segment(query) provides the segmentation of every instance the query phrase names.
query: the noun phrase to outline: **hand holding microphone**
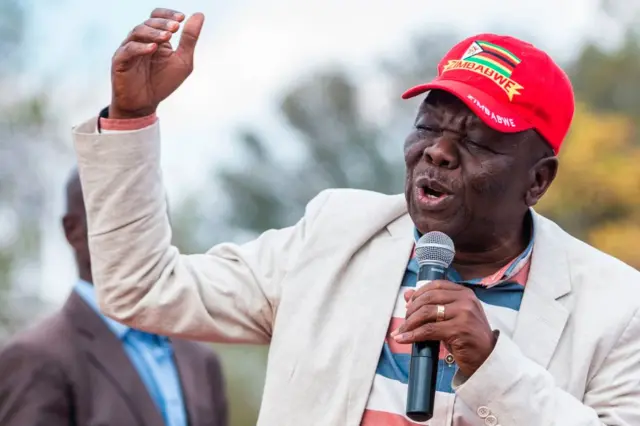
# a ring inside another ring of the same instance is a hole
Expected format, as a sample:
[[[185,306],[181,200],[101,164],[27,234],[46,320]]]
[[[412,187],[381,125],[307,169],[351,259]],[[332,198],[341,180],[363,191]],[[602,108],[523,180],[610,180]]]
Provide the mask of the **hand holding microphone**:
[[[493,350],[497,339],[489,324],[481,304],[471,289],[442,279],[445,275],[445,271],[453,259],[454,247],[449,237],[439,232],[433,232],[424,235],[417,244],[416,251],[420,267],[418,281],[430,281],[416,290],[405,292],[407,304],[406,321],[391,335],[397,342],[406,344],[414,343],[409,381],[409,392],[407,404],[407,415],[415,421],[427,421],[433,414],[433,401],[435,394],[435,376],[437,372],[438,351],[440,342],[452,354],[461,373],[468,378],[484,363]],[[422,245],[424,251],[418,252]]]
[[[109,118],[120,119],[138,118],[153,114],[160,103],[176,90],[186,79],[193,70],[194,52],[204,21],[204,15],[197,13],[186,20],[178,46],[174,51],[170,42],[173,35],[180,28],[180,24],[185,18],[184,14],[169,9],[157,8],[151,14],[150,19],[135,27],[114,54],[112,61],[111,79],[112,83],[112,99],[109,109]]]

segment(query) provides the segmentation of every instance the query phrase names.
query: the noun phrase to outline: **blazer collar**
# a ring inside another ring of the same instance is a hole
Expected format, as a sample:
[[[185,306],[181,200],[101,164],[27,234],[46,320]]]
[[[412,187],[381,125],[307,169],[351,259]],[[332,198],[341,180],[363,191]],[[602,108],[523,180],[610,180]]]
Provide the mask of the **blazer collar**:
[[[63,313],[69,317],[79,336],[79,346],[96,369],[106,376],[127,403],[132,411],[138,418],[140,424],[150,425],[163,424],[164,420],[158,408],[153,401],[140,377],[125,351],[121,342],[92,308],[74,291],[67,300],[63,308]]]
[[[189,424],[194,425],[206,424],[208,422],[215,423],[212,419],[206,420],[201,417],[209,415],[213,416],[215,413],[212,400],[207,400],[207,397],[211,395],[209,389],[212,389],[211,376],[204,357],[198,355],[198,353],[193,346],[197,343],[177,339],[172,340],[176,365],[180,378],[184,402]]]
[[[113,332],[117,330],[125,332],[130,328],[114,330],[106,320],[111,320],[99,314],[95,310],[84,298],[74,291],[69,297],[63,309],[64,313],[69,316],[79,335],[84,349],[90,359],[102,373],[111,378],[117,389],[129,403],[131,408],[141,420],[139,424],[164,424],[160,413],[127,355],[118,336]],[[198,403],[202,400],[201,392],[209,386],[207,372],[204,358],[198,356],[189,342],[178,339],[172,341],[173,351],[182,389],[184,402],[189,424],[203,424]]]
[[[367,267],[353,284],[358,286],[362,301],[366,301],[351,313],[352,332],[354,336],[353,347],[358,349],[353,351],[358,356],[353,356],[349,371],[349,387],[347,420],[345,424],[358,424],[364,411],[376,368],[385,338],[388,332],[389,323],[396,301],[398,290],[410,259],[414,241],[412,220],[406,212],[406,204],[404,196],[397,195],[385,200],[377,208],[379,220],[372,220],[363,231],[362,238],[370,241],[363,247]]]
[[[80,279],[74,287],[73,291],[77,293],[90,308],[95,312],[98,317],[104,321],[107,326],[119,339],[123,339],[130,329],[129,327],[103,315],[100,309],[93,284]]]
[[[530,271],[512,339],[520,348],[525,355],[545,368],[547,368],[561,336],[569,316],[569,311],[563,304],[561,299],[571,292],[571,274],[567,240],[567,234],[551,221],[532,211],[534,221],[536,229],[536,240],[532,254]]]

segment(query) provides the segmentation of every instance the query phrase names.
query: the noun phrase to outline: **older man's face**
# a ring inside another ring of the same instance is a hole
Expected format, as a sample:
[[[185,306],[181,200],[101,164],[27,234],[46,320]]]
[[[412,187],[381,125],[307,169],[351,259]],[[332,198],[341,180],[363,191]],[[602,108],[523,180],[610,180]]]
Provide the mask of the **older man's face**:
[[[525,197],[530,180],[531,159],[527,157],[528,150],[522,143],[522,134],[502,134],[488,127],[458,99],[444,92],[432,92],[421,107],[416,120],[414,129],[407,138],[405,145],[406,179],[405,191],[409,212],[418,229],[423,233],[435,230],[444,232],[453,238],[457,247],[481,245],[483,239],[499,237],[501,230],[514,225],[514,221],[521,220],[527,208]]]

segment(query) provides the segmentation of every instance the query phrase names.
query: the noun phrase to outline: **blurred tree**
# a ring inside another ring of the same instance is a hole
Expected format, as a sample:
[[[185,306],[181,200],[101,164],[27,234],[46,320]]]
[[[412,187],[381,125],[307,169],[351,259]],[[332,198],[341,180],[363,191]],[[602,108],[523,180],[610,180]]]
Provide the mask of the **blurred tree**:
[[[612,49],[608,49],[593,43],[588,44],[584,47],[574,63],[568,69],[575,90],[581,99],[599,110],[620,112],[640,117],[640,67],[640,38],[633,32],[628,31],[622,44]]]
[[[3,60],[0,64],[0,73],[11,68],[11,62],[15,57],[17,47],[22,43],[24,35],[24,30],[25,15],[24,10],[19,0],[2,0],[0,3],[0,52],[3,56]]]
[[[640,73],[640,2],[633,0],[601,0],[598,25],[610,24],[607,28],[617,29],[623,36],[622,42],[612,47],[606,47],[597,39],[587,43],[582,47],[577,57],[569,67],[568,71],[575,89],[581,99],[595,108],[600,110],[620,112],[640,117],[640,81],[638,77]]]
[[[605,17],[611,20],[615,26],[625,32],[631,32],[640,35],[638,24],[640,24],[640,3],[636,0],[600,0],[598,5],[599,7],[600,15]]]
[[[634,238],[640,235],[640,168],[640,153],[633,121],[624,115],[612,113],[598,113],[584,104],[578,104],[572,129],[563,146],[560,156],[560,169],[557,179],[538,207],[539,211],[554,219],[570,233],[619,258],[636,267],[640,267],[640,251]]]
[[[235,167],[227,167],[219,171],[218,175],[233,213],[229,218],[231,226],[257,233],[267,229],[287,226],[299,219],[307,202],[321,190],[331,187],[348,187],[368,189],[389,193],[398,192],[402,186],[401,142],[395,142],[396,154],[389,149],[389,143],[377,123],[370,122],[363,112],[358,88],[345,73],[338,71],[328,71],[314,76],[291,90],[284,98],[281,104],[282,113],[295,138],[297,145],[293,148],[301,152],[298,161],[286,163],[278,160],[278,149],[286,149],[288,141],[277,146],[269,143],[259,131],[252,129],[243,130],[238,140],[241,151],[242,165]]]
[[[0,69],[0,90],[13,95],[0,98],[0,341],[33,319],[42,310],[43,305],[26,282],[40,278],[31,274],[38,269],[40,250],[40,223],[44,209],[43,166],[40,161],[48,152],[43,140],[51,140],[51,122],[48,115],[46,97],[40,95],[22,97],[16,87],[16,79],[19,74],[25,25],[24,5],[16,0],[2,0],[0,4],[0,47],[3,59]]]
[[[547,214],[573,234],[640,269],[640,252],[637,248],[637,238],[640,234],[640,169],[636,166],[640,159],[640,142],[637,120],[640,116],[640,84],[637,77],[640,73],[640,3],[635,2],[602,0],[601,5],[601,19],[610,19],[625,37],[619,45],[608,48],[594,42],[585,44],[573,62],[567,68],[579,101],[571,131],[560,156],[561,164],[558,179],[539,207],[540,211]]]
[[[242,163],[218,169],[216,177],[225,193],[229,208],[229,223],[236,229],[258,233],[270,228],[289,226],[300,218],[307,201],[325,188],[355,188],[372,190],[385,193],[397,193],[403,191],[404,169],[402,151],[404,137],[412,125],[417,101],[402,101],[399,95],[411,85],[426,81],[435,76],[437,62],[456,38],[449,34],[430,34],[416,39],[402,57],[383,60],[368,84],[362,84],[359,77],[352,76],[340,69],[332,69],[318,72],[289,89],[281,102],[280,111],[289,132],[287,141],[271,142],[258,129],[246,128],[241,131],[238,140]],[[286,149],[300,152],[295,161],[282,161],[278,154]]]

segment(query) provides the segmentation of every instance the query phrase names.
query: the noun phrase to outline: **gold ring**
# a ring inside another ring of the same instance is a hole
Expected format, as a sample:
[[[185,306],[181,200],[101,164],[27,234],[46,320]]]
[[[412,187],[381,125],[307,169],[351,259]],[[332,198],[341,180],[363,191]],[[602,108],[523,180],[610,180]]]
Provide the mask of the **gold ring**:
[[[445,320],[445,307],[441,305],[437,305],[437,311],[436,322],[440,322]]]

